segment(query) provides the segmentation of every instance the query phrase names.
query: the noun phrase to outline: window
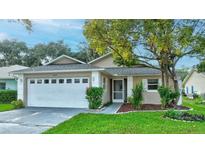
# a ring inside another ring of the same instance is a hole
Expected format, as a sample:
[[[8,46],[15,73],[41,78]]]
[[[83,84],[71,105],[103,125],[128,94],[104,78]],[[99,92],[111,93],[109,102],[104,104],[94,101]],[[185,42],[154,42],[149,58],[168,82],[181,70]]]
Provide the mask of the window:
[[[54,84],[57,82],[56,79],[51,79],[51,83]]]
[[[82,83],[88,83],[88,79],[82,79]]]
[[[44,82],[44,84],[49,84],[49,79],[45,79]]]
[[[37,84],[42,84],[42,80],[40,78],[38,81],[37,79]]]
[[[35,80],[30,80],[30,84],[35,84]]]
[[[80,79],[74,79],[74,83],[80,83]]]
[[[149,79],[147,80],[148,86],[148,90],[157,90],[158,88],[158,79]]]
[[[59,79],[59,83],[62,84],[64,83],[64,79]]]
[[[6,83],[2,82],[0,84],[0,88],[1,90],[5,90],[6,88]]]
[[[67,78],[66,83],[72,83],[72,79],[68,79]]]

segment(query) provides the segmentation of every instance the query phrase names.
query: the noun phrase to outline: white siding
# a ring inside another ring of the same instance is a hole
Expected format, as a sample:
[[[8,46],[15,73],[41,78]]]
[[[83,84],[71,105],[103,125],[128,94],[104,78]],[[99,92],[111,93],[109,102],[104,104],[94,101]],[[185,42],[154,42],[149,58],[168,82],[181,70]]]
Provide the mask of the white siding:
[[[18,75],[17,88],[17,98],[23,100],[24,100],[24,76],[22,75]]]
[[[193,73],[188,80],[185,85],[185,93],[187,93],[187,89],[186,91],[187,87],[190,95],[192,92],[192,87],[191,89],[192,85],[194,88],[194,92],[198,94],[203,95],[205,94],[205,76],[202,74],[195,71]]]

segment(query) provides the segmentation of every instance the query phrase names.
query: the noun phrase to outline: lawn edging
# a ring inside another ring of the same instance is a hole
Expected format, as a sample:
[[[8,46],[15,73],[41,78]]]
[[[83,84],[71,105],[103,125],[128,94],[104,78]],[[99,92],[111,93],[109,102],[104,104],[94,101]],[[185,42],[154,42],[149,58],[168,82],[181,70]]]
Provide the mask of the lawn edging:
[[[170,110],[168,109],[164,109],[166,110],[138,110],[134,111],[120,112],[116,112],[116,114],[123,114],[137,112],[165,112]],[[180,111],[184,112],[193,111],[193,108],[191,108],[187,110],[178,110],[174,109],[173,111]]]

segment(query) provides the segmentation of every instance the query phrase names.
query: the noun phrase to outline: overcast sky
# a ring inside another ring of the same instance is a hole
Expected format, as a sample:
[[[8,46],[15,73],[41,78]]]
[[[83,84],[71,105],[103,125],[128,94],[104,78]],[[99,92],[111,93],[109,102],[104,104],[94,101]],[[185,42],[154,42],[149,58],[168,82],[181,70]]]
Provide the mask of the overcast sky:
[[[15,39],[17,40],[26,42],[28,46],[32,47],[33,46],[38,43],[46,43],[51,41],[55,41],[62,40],[71,47],[72,51],[76,52],[78,48],[77,47],[79,43],[85,41],[85,39],[83,35],[83,28],[84,20],[52,20],[48,19],[50,20],[32,20],[33,27],[33,31],[29,34],[26,30],[25,27],[18,23],[12,22],[8,22],[8,20],[0,20],[0,41],[6,39]],[[177,67],[192,67],[192,66],[197,64],[198,60],[191,58],[186,57],[180,61],[179,62]]]

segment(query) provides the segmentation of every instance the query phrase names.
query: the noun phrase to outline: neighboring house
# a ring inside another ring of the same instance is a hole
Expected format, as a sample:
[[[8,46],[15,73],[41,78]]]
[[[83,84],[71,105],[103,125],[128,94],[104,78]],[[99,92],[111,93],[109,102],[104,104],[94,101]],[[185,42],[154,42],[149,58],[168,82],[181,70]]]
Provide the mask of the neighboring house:
[[[17,90],[17,80],[13,77],[15,76],[10,75],[10,73],[8,72],[24,69],[29,67],[26,67],[18,65],[11,65],[13,66],[4,67],[0,67],[0,90]]]
[[[195,93],[200,95],[204,97],[205,97],[205,72],[198,73],[196,69],[193,69],[187,76],[184,80],[183,82],[184,90],[185,94],[188,95],[193,95]]]
[[[63,55],[48,63],[43,66],[36,67],[13,72],[16,75],[18,75],[18,98],[23,100],[27,106],[42,107],[65,107],[84,108],[88,108],[88,102],[85,97],[86,89],[89,87],[103,87],[104,91],[103,98],[103,103],[111,102],[121,103],[126,102],[128,97],[132,95],[132,90],[135,85],[143,81],[144,91],[143,93],[144,97],[144,103],[151,104],[160,104],[160,99],[159,95],[157,91],[158,87],[161,83],[161,78],[160,71],[155,69],[150,68],[141,66],[131,67],[133,68],[123,67],[118,67],[113,61],[111,53],[105,55],[92,61],[87,64],[83,62],[65,55]]]

